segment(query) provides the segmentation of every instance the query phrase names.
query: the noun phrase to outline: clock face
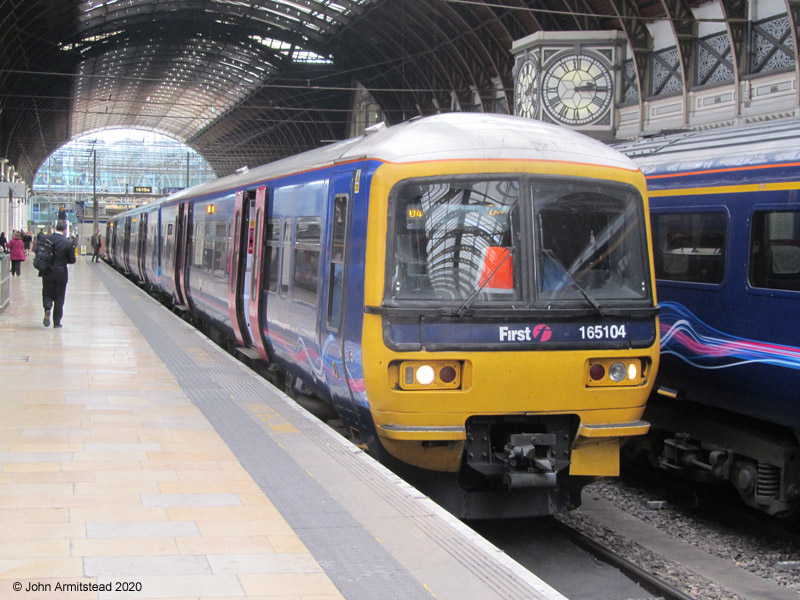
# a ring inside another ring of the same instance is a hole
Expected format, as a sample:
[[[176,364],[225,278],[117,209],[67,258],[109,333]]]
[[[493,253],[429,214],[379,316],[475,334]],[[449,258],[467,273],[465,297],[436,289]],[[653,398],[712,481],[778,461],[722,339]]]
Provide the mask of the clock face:
[[[613,81],[611,72],[598,58],[585,54],[572,54],[559,58],[549,65],[543,75],[542,92],[544,109],[553,120],[570,125],[582,125],[589,124],[603,116],[611,104],[613,97]]]
[[[514,91],[514,99],[515,115],[531,118],[535,118],[537,112],[539,101],[539,77],[537,68],[533,61],[529,59],[523,62],[517,74]]]

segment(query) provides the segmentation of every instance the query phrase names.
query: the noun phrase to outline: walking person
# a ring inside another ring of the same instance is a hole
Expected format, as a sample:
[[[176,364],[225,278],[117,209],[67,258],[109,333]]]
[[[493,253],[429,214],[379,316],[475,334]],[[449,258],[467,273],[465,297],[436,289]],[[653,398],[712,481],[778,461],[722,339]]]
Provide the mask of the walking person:
[[[7,246],[8,240],[7,240],[5,232],[1,232],[0,235],[0,250],[4,251],[5,253],[7,250]]]
[[[28,256],[30,252],[33,239],[32,235],[30,231],[26,231],[22,233],[22,238],[24,246],[25,255]]]
[[[52,233],[52,228],[48,228],[47,234],[43,229],[38,232],[35,238],[31,249],[35,252],[38,244],[42,239]]]
[[[68,265],[76,262],[75,248],[72,240],[66,236],[67,225],[66,221],[59,220],[56,226],[56,231],[48,236],[53,245],[53,253],[52,268],[44,274],[40,273],[42,280],[42,294],[44,313],[43,326],[49,327],[51,320],[51,309],[52,311],[53,328],[63,327],[61,323],[68,279]]]
[[[93,250],[92,262],[99,262],[101,243],[101,236],[98,229],[96,229],[94,234],[91,239],[91,243]]]
[[[21,276],[21,262],[25,261],[24,242],[23,244],[21,233],[15,230],[12,234],[12,238],[7,245],[10,253],[11,267],[11,275]]]

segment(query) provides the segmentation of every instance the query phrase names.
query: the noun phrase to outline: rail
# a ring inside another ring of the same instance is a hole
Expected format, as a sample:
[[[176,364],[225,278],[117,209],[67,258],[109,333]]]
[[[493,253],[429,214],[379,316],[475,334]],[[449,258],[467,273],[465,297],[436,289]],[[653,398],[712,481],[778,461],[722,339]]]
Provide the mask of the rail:
[[[664,600],[693,600],[692,596],[686,594],[649,572],[641,568],[615,553],[615,552],[565,524],[557,521],[574,543],[599,559],[616,567],[632,580],[651,593],[659,594]]]

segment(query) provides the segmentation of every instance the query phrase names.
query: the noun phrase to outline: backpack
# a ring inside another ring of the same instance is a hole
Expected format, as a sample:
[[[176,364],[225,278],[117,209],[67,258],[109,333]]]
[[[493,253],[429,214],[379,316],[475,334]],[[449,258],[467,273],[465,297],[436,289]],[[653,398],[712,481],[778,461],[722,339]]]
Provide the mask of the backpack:
[[[45,275],[49,273],[52,268],[52,264],[54,256],[54,244],[48,235],[37,242],[33,262],[33,266],[39,271],[40,275]]]

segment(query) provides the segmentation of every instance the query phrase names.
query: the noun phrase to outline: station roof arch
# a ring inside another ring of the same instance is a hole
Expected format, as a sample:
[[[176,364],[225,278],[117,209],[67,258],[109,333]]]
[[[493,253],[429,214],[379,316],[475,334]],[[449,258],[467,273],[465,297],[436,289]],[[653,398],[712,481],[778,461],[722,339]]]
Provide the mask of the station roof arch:
[[[724,30],[731,42],[731,57],[719,59],[742,73],[747,43],[747,27],[755,2],[778,2],[785,7],[788,34],[777,34],[770,47],[789,56],[793,68],[797,68],[799,3],[785,0],[553,0],[0,0],[0,155],[12,163],[22,179],[29,181],[43,160],[59,146],[87,132],[114,127],[148,129],[180,140],[204,156],[219,176],[347,137],[350,116],[359,90],[370,94],[390,125],[418,115],[452,111],[510,112],[512,101],[513,42],[540,31],[588,31],[615,30],[623,32],[633,59],[634,81],[644,82],[653,64],[672,77],[689,81],[691,55],[699,50],[695,40],[709,21]],[[665,66],[650,59],[656,51],[652,24],[667,23],[676,42],[677,63]],[[714,4],[713,19],[703,19],[700,8]]]

